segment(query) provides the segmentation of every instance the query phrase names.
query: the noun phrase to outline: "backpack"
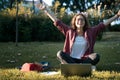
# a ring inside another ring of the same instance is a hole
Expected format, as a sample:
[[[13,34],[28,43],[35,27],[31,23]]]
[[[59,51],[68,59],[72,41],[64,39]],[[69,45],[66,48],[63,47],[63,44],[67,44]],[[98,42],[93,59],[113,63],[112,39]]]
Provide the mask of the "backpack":
[[[39,72],[43,70],[43,68],[42,64],[30,63],[24,63],[21,68],[21,71],[27,71],[25,72],[31,71],[35,71]]]

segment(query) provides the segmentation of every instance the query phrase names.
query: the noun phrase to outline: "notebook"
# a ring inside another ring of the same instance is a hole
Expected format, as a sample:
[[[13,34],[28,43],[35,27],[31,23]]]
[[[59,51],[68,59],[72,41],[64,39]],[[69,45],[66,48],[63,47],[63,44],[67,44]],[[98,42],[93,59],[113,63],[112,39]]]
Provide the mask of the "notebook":
[[[90,76],[92,71],[91,66],[91,64],[61,64],[61,75],[66,76]]]

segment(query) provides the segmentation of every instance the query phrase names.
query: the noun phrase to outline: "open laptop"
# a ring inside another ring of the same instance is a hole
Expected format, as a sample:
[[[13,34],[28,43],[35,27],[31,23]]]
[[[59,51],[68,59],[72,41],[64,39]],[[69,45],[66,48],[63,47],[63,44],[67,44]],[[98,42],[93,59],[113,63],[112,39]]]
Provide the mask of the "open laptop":
[[[87,76],[91,75],[92,69],[91,68],[91,64],[61,64],[61,74],[64,76]]]

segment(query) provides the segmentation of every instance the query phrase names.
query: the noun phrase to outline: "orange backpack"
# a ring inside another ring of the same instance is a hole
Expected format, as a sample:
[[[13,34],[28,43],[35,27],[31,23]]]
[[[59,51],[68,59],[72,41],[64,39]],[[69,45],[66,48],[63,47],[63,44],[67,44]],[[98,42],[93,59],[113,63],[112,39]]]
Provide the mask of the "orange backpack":
[[[27,71],[25,72],[31,71],[35,71],[39,72],[43,70],[43,68],[42,64],[30,63],[24,63],[21,68],[21,71]]]

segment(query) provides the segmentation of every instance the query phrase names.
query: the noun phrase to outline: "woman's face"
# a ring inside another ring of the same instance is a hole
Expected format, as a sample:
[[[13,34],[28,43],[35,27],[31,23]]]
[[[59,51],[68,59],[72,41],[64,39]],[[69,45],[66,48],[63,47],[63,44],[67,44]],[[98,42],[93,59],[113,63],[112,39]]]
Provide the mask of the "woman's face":
[[[80,15],[76,17],[75,26],[76,24],[77,29],[82,28],[83,28],[85,24],[85,20],[83,16],[81,15]]]

